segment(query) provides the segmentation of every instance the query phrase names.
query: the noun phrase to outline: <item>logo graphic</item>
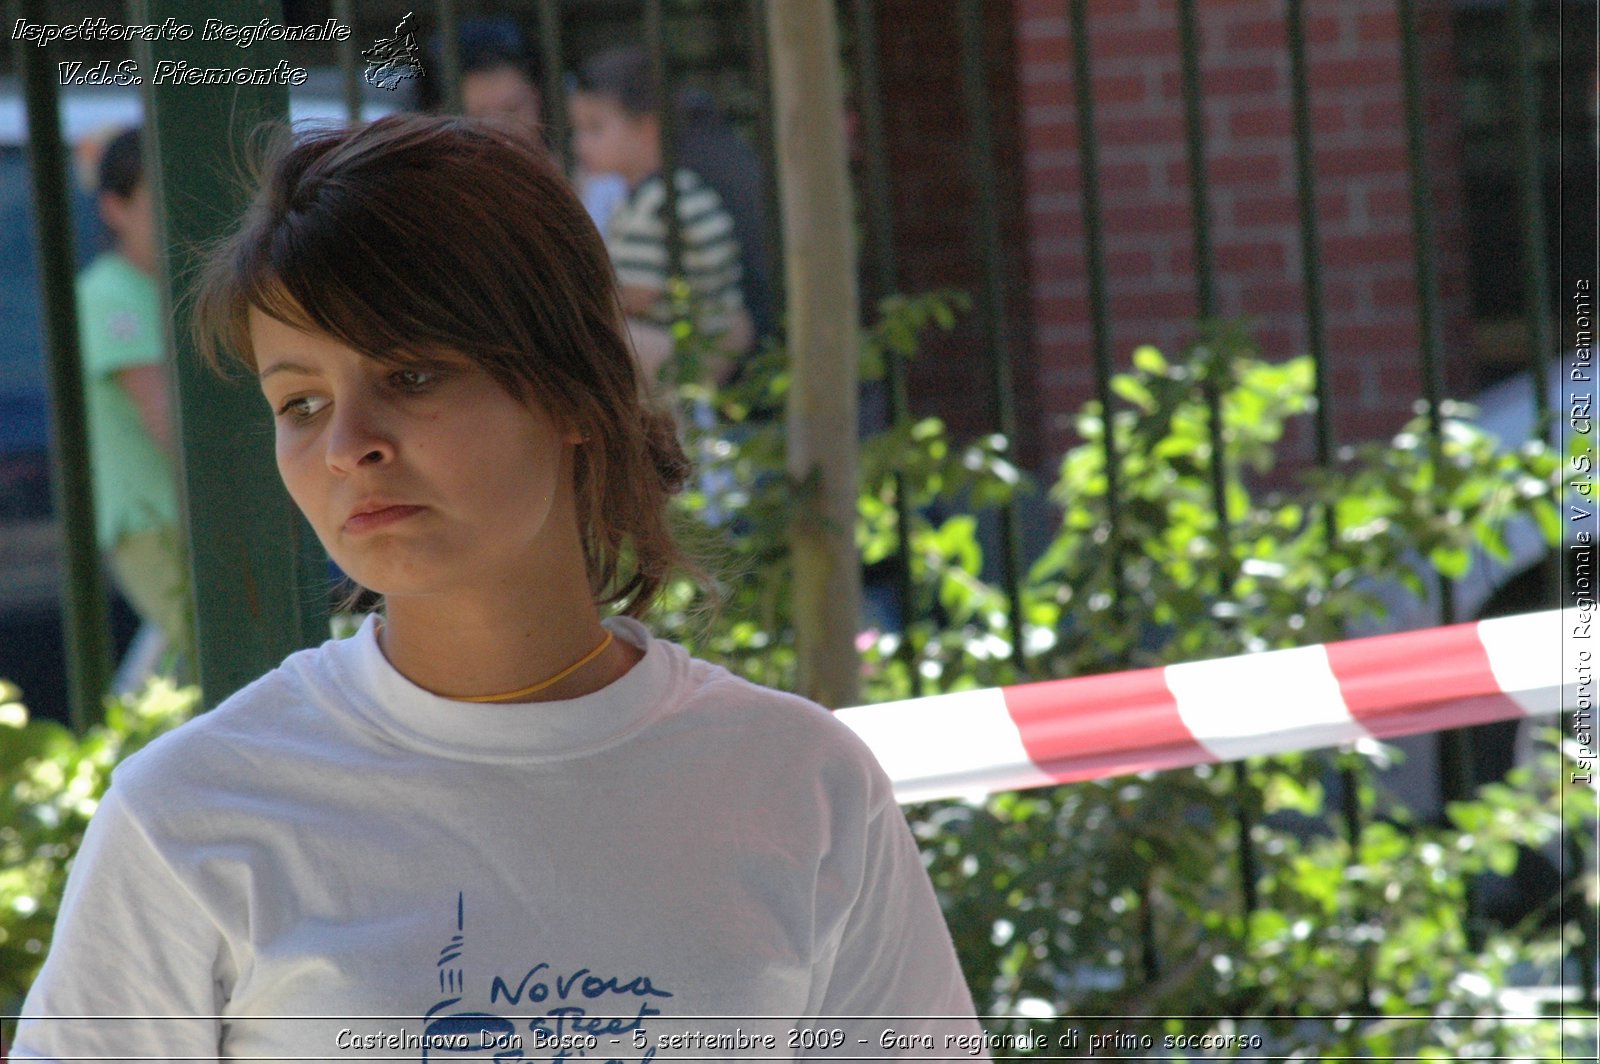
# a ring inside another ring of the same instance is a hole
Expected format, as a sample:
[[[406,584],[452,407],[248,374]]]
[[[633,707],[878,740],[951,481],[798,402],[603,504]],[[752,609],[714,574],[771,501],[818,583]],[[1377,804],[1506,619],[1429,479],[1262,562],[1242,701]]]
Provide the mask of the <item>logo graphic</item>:
[[[515,1025],[509,1020],[494,1014],[467,1011],[438,1015],[444,1010],[461,1002],[465,984],[465,972],[459,961],[465,949],[464,922],[464,894],[457,893],[455,933],[441,950],[437,963],[440,989],[446,996],[430,1008],[424,1017],[427,1025],[424,1031],[422,1061],[448,1056],[452,1059],[492,1059],[503,1064],[517,1064],[525,1060]]]
[[[367,83],[393,91],[405,80],[424,74],[412,21],[414,12],[407,12],[396,25],[393,36],[378,39],[361,53],[367,64],[364,76]]]

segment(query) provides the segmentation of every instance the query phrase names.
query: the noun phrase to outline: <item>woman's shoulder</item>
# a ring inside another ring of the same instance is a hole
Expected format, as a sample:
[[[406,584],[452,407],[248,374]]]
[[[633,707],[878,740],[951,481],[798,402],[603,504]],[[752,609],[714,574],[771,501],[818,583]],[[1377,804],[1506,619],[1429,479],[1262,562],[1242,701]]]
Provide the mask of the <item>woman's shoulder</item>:
[[[682,725],[706,730],[703,739],[726,747],[756,762],[769,764],[776,776],[793,776],[861,790],[874,807],[890,797],[892,787],[869,746],[831,711],[809,698],[763,685],[735,674],[726,667],[693,657],[675,644],[669,644],[687,659],[689,683],[677,709],[661,722],[670,728],[676,719]]]
[[[332,723],[318,692],[328,686],[317,678],[327,676],[329,658],[339,652],[341,640],[331,640],[323,645],[294,652],[279,665],[217,704],[156,739],[118,764],[112,779],[124,797],[237,784],[243,774],[257,774],[274,759],[272,754],[327,740]]]

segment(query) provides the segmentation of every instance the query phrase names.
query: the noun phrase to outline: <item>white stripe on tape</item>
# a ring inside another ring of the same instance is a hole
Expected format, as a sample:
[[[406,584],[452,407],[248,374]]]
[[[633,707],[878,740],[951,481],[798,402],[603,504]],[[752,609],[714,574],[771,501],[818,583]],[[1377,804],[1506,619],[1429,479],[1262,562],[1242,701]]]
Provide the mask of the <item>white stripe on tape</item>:
[[[1530,715],[1557,713],[1576,704],[1582,686],[1588,699],[1594,700],[1594,657],[1600,637],[1600,621],[1591,610],[1585,614],[1576,609],[1547,611],[1479,621],[1477,627],[1491,670],[1502,690]]]
[[[1323,646],[1318,645],[1166,667],[1165,680],[1176,700],[1179,714],[1197,741],[1220,760],[1229,761],[1250,756],[1329,746],[1371,737],[1367,731],[1350,715]]]
[[[897,801],[906,802],[1040,786],[1055,782],[1029,760],[1016,726],[1006,708],[1002,689],[992,688],[838,710],[835,715],[865,741],[893,782]]]

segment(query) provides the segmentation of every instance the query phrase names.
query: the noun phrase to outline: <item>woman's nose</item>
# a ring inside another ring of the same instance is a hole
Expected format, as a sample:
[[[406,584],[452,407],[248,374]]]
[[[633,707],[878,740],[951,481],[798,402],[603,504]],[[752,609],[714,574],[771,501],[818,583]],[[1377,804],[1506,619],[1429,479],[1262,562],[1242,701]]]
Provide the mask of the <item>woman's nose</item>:
[[[334,472],[351,473],[361,468],[381,465],[392,460],[395,454],[395,442],[380,413],[372,405],[357,398],[347,398],[342,402],[335,402],[327,444],[327,464]]]

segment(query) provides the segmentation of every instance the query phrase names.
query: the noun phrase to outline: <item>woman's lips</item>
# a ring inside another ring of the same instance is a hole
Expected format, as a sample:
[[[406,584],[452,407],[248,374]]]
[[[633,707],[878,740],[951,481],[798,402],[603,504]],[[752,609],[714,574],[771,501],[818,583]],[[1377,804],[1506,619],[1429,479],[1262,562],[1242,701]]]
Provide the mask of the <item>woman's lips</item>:
[[[348,534],[361,534],[387,527],[422,512],[426,507],[412,505],[393,505],[366,512],[354,514],[345,523],[343,531]]]

